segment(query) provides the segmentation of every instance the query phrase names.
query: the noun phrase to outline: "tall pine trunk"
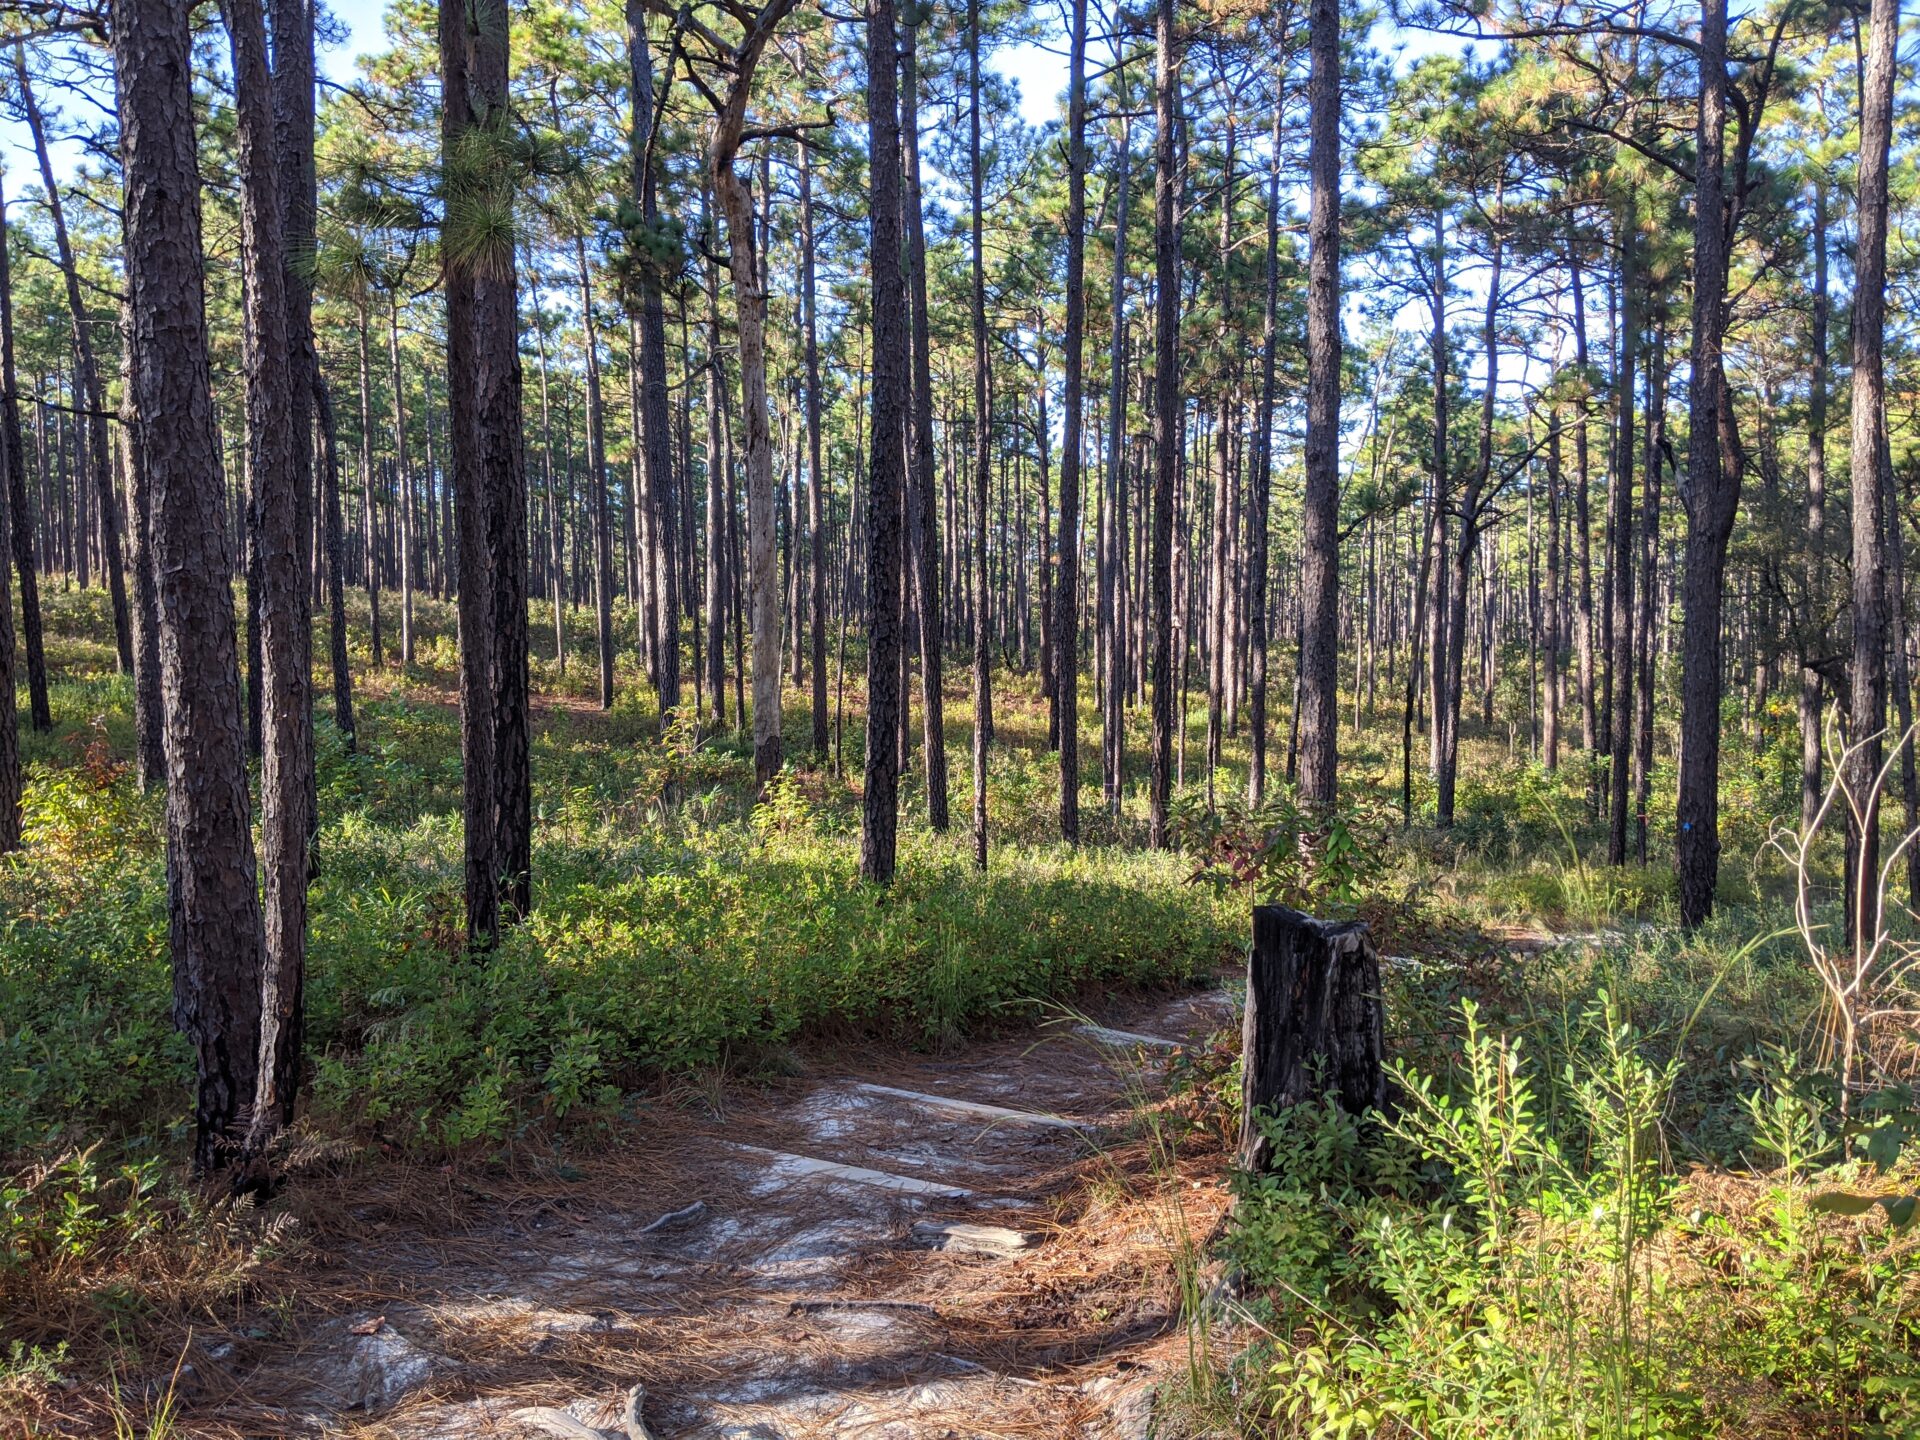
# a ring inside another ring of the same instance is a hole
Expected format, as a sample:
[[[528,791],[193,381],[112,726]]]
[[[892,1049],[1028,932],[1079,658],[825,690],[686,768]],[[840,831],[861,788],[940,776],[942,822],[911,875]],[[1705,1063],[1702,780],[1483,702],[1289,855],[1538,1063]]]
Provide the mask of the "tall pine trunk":
[[[931,342],[922,200],[918,108],[919,82],[916,23],[906,25],[902,41],[901,123],[905,170],[903,212],[912,321],[912,409],[909,436],[909,484],[917,501],[911,508],[916,528],[911,545],[918,583],[925,783],[930,828],[943,833],[949,826],[949,790],[944,721],[943,605],[932,405]],[[817,366],[813,337],[811,215],[806,216],[807,336],[809,367]],[[808,437],[816,473],[818,468],[817,368],[808,369]],[[816,704],[820,733],[824,731],[824,680],[816,678]]]
[[[1888,174],[1899,15],[1899,0],[1872,0],[1866,63],[1862,82],[1857,203],[1850,456],[1852,491],[1853,602],[1851,728],[1854,756],[1850,786],[1853,806],[1862,811],[1851,845],[1849,930],[1859,945],[1870,945],[1879,928],[1881,897],[1878,892],[1880,797],[1877,792],[1887,700],[1886,517],[1884,471],[1888,465],[1884,350],[1886,259],[1889,213]]]
[[[1180,56],[1176,26],[1176,0],[1156,0],[1155,275],[1155,383],[1153,413],[1154,473],[1151,502],[1148,614],[1151,631],[1151,740],[1149,794],[1149,843],[1155,848],[1166,849],[1173,762],[1173,516],[1182,438],[1180,380],[1180,233],[1176,133]]]
[[[464,216],[461,230],[443,239],[447,317],[449,451],[457,517],[467,920],[470,944],[492,946],[503,924],[526,912],[530,904],[531,789],[525,594],[526,536],[516,265],[508,233],[516,186],[508,105],[509,10],[505,0],[441,0],[439,21],[446,186]]]
[[[895,18],[892,0],[872,0],[868,9],[868,83],[873,353],[872,429],[867,472],[868,711],[865,738],[861,873],[872,882],[886,884],[894,877],[896,856],[901,633],[900,597],[908,367],[910,360],[906,290],[901,269],[901,186]]]
[[[1682,924],[1692,928],[1713,911],[1719,863],[1718,795],[1722,678],[1722,613],[1727,549],[1737,508],[1741,479],[1738,466],[1723,451],[1723,438],[1732,426],[1723,362],[1729,234],[1723,171],[1727,97],[1725,0],[1706,0],[1702,11],[1695,206],[1693,330],[1690,360],[1688,481],[1684,495],[1687,519],[1684,595],[1682,708],[1676,850]]]
[[[1058,558],[1054,598],[1056,613],[1051,635],[1059,735],[1060,819],[1062,838],[1071,844],[1079,839],[1078,689],[1079,685],[1079,551],[1085,307],[1084,288],[1086,142],[1086,88],[1087,0],[1072,0],[1069,76],[1067,241],[1064,351],[1063,438],[1058,515]]]
[[[257,518],[262,715],[261,860],[264,883],[264,931],[258,1083],[245,1148],[262,1165],[267,1141],[293,1117],[302,1043],[311,783],[310,623],[297,494],[296,448],[308,442],[291,427],[292,374],[281,174],[274,148],[274,111],[265,20],[260,0],[224,0],[234,74],[244,268],[245,386],[249,464]]]
[[[1337,793],[1338,681],[1338,460],[1340,341],[1339,290],[1340,86],[1340,14],[1338,0],[1310,0],[1309,159],[1310,198],[1308,231],[1307,324],[1308,363],[1303,534],[1300,791],[1305,801],[1331,807]]]
[[[23,639],[26,656],[32,728],[43,732],[51,726],[32,510],[28,498],[25,451],[18,390],[8,238],[4,196],[0,194],[0,461],[5,471],[11,553],[19,584]],[[150,692],[157,705],[157,680]]]
[[[218,430],[213,408],[204,291],[190,13],[170,0],[118,0],[112,26],[125,192],[126,280],[134,321],[132,336],[136,411],[167,422],[150,424],[143,439],[152,498],[167,771],[167,870],[175,1019],[196,1055],[195,1164],[203,1172],[222,1167],[236,1155],[239,1130],[254,1102],[261,1033],[262,926],[255,868]]]

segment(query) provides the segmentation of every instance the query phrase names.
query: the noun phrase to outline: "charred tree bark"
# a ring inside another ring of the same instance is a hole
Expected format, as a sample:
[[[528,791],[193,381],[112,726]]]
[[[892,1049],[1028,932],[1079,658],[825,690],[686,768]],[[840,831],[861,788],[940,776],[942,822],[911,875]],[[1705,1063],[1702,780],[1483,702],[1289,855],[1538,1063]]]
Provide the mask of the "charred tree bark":
[[[973,502],[973,693],[972,786],[973,849],[976,867],[986,869],[988,848],[986,787],[988,748],[992,734],[989,575],[987,547],[987,517],[992,458],[992,419],[985,297],[982,205],[983,179],[981,149],[980,0],[968,0],[967,11],[970,97],[969,114],[972,365],[974,427]],[[879,347],[876,321],[876,355]]]
[[[1683,683],[1676,850],[1682,925],[1692,928],[1712,914],[1719,872],[1718,793],[1722,681],[1722,613],[1727,549],[1738,505],[1741,480],[1739,467],[1723,454],[1725,436],[1733,424],[1723,364],[1729,236],[1729,204],[1724,185],[1724,150],[1727,97],[1725,0],[1707,0],[1702,10],[1695,211],[1693,331],[1690,366],[1688,471],[1683,496],[1688,519],[1684,573]]]
[[[1378,959],[1365,922],[1323,922],[1281,905],[1254,906],[1243,1036],[1242,1121],[1239,1146],[1240,1165],[1256,1173],[1268,1167],[1270,1148],[1258,1125],[1258,1116],[1330,1095],[1350,1114],[1387,1110],[1390,1098],[1384,1063],[1384,1017]]]
[[[1079,839],[1078,687],[1079,683],[1079,551],[1085,306],[1084,287],[1086,143],[1086,88],[1087,0],[1072,0],[1068,133],[1068,195],[1063,397],[1064,415],[1058,518],[1058,559],[1054,598],[1057,609],[1051,635],[1058,725],[1061,834],[1071,844]]]
[[[0,464],[4,464],[12,558],[18,578],[32,727],[39,732],[51,726],[32,510],[28,498],[25,451],[18,390],[5,198],[0,194]],[[149,691],[157,702],[157,682]]]
[[[901,189],[895,17],[892,0],[872,0],[868,10],[868,76],[873,354],[872,430],[868,464],[867,525],[868,674],[869,704],[865,740],[861,873],[869,881],[885,885],[893,879],[896,858],[901,626],[900,600],[908,363],[907,300],[901,265]]]
[[[483,948],[492,946],[503,924],[525,913],[530,903],[531,792],[525,592],[526,534],[516,267],[511,243],[489,235],[459,236],[445,258],[450,456],[458,525],[466,892],[469,942]],[[506,150],[510,140],[507,82],[509,15],[506,0],[440,0],[439,36],[444,102],[441,134],[449,184],[481,213],[510,211],[517,177]]]
[[[1179,354],[1180,230],[1175,136],[1180,61],[1174,0],[1158,0],[1156,11],[1155,268],[1155,378],[1153,426],[1154,472],[1151,496],[1151,542],[1148,607],[1151,629],[1152,727],[1149,792],[1149,844],[1165,849],[1173,765],[1173,516],[1182,438]]]
[[[1338,445],[1341,342],[1339,309],[1340,69],[1340,13],[1338,0],[1310,0],[1309,159],[1310,200],[1308,229],[1307,336],[1308,365],[1303,534],[1300,787],[1302,798],[1314,805],[1331,806],[1337,795],[1338,679]]]
[[[266,1144],[294,1113],[301,1064],[312,782],[310,667],[311,631],[299,519],[295,450],[308,442],[291,425],[293,369],[289,342],[284,227],[265,21],[260,0],[223,0],[233,64],[245,273],[245,394],[250,474],[256,507],[262,669],[258,678],[262,719],[261,822],[264,937],[258,1082],[246,1143],[248,1155],[261,1164]]]
[[[799,148],[801,250],[805,340],[805,402],[809,472],[808,509],[809,578],[811,587],[810,624],[812,741],[816,763],[825,761],[828,747],[826,660],[826,480],[822,463],[821,394],[817,325],[816,259],[812,203],[811,151],[804,142]]]
[[[262,930],[249,814],[248,783],[218,431],[213,411],[205,307],[189,11],[166,0],[119,0],[111,29],[118,89],[125,185],[126,275],[132,313],[136,405],[142,415],[168,417],[147,430],[145,450],[152,495],[167,768],[168,888],[176,1021],[197,1054],[195,1165],[203,1172],[222,1167],[234,1156],[238,1128],[253,1106],[260,1044]]]

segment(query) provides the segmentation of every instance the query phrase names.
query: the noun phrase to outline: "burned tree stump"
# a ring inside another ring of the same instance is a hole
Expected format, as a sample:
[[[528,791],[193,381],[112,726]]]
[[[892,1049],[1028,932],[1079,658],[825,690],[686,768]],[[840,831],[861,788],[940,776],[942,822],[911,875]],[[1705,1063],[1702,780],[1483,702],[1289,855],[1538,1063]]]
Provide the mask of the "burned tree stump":
[[[1241,1164],[1252,1171],[1265,1168],[1268,1145],[1254,1121],[1259,1109],[1278,1110],[1331,1092],[1350,1113],[1387,1108],[1388,1092],[1384,1067],[1384,1034],[1379,962],[1364,922],[1324,922],[1282,905],[1254,906],[1243,1036],[1243,1114],[1239,1150]]]

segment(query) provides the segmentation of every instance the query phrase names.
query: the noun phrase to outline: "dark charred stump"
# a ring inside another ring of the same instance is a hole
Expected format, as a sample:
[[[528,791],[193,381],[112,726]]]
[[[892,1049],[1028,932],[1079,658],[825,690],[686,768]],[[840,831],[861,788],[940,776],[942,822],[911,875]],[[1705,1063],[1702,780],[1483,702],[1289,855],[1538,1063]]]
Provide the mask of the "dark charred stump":
[[[1324,922],[1283,906],[1254,906],[1243,1039],[1243,1116],[1239,1150],[1240,1164],[1251,1170],[1265,1169],[1267,1144],[1254,1123],[1256,1111],[1280,1109],[1331,1093],[1349,1113],[1387,1109],[1389,1096],[1384,1068],[1383,1009],[1378,958],[1364,922]]]

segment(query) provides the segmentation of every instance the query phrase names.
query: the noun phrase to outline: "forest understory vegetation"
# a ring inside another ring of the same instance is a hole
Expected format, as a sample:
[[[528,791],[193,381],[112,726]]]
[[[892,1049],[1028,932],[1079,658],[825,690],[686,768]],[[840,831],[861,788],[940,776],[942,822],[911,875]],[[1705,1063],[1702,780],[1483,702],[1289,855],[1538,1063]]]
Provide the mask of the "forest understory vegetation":
[[[1365,724],[1346,742],[1345,802],[1331,822],[1299,806],[1285,786],[1255,815],[1242,803],[1245,752],[1229,735],[1209,808],[1195,727],[1169,854],[1142,851],[1138,786],[1114,818],[1090,792],[1082,846],[1050,838],[1058,791],[1032,677],[1000,674],[990,800],[1001,845],[981,875],[957,838],[905,823],[897,883],[880,892],[857,881],[859,725],[846,725],[842,775],[798,756],[756,807],[749,743],[729,730],[658,740],[652,707],[629,691],[599,712],[585,643],[565,673],[535,665],[535,911],[488,954],[468,953],[461,924],[450,609],[422,599],[415,664],[366,668],[354,754],[320,727],[320,838],[307,1001],[312,1098],[288,1139],[288,1195],[236,1203],[187,1180],[191,1057],[171,1027],[158,806],[133,785],[128,691],[103,643],[98,591],[47,596],[54,728],[26,743],[26,844],[0,876],[1,1147],[10,1158],[0,1283],[0,1413],[51,1426],[77,1393],[114,1393],[139,1434],[175,1434],[162,1374],[192,1329],[299,1303],[305,1172],[556,1174],[619,1137],[637,1109],[691,1105],[722,1076],[778,1072],[809,1051],[855,1041],[952,1048],[972,1032],[1034,1023],[1077,995],[1232,975],[1254,898],[1369,919],[1383,955],[1401,1108],[1389,1121],[1310,1104],[1268,1122],[1278,1163],[1237,1183],[1236,1214],[1213,1255],[1187,1236],[1193,1266],[1227,1264],[1241,1295],[1224,1309],[1196,1283],[1186,1319],[1199,1358],[1162,1402],[1162,1433],[1346,1435],[1903,1435],[1920,1423],[1920,1237],[1890,1205],[1920,1186],[1907,1032],[1889,1024],[1873,1036],[1876,1099],[1846,1122],[1837,1105],[1821,990],[1790,920],[1796,877],[1767,839],[1799,781],[1792,717],[1730,717],[1732,733],[1727,896],[1712,924],[1683,935],[1667,871],[1592,862],[1599,837],[1576,766],[1549,775],[1507,733],[1468,733],[1454,829],[1400,821],[1395,727]],[[1159,1162],[1125,1184],[1180,1189],[1193,1162],[1218,1171],[1238,1120],[1237,1033],[1174,1068],[1175,1103],[1148,1127]],[[1815,903],[1835,911],[1834,854],[1818,851]],[[970,721],[958,687],[947,708],[956,747]]]
[[[1898,1],[1633,4],[1495,0],[803,4],[803,0],[26,0],[0,22],[0,1119],[0,1434],[227,1440],[292,1430],[389,1440],[446,1400],[484,1430],[518,1397],[588,1405],[616,1379],[631,1419],[724,1429],[732,1381],[773,1375],[810,1404],[917,1394],[966,1370],[1000,1434],[1043,1411],[1089,1435],[1151,1384],[1154,1440],[1920,1440],[1920,648],[1906,560],[1919,537],[1913,27]],[[914,1272],[930,1201],[1021,1225],[967,1295],[867,1288]],[[636,1324],[547,1366],[500,1321],[511,1300],[619,1301]],[[774,1192],[812,1221],[845,1180],[885,1194],[817,1272],[779,1270]],[[600,1235],[509,1214],[583,1208],[642,1247],[708,1184],[711,1222],[581,1287]],[[846,1306],[926,1321],[860,1331],[883,1368],[836,1342],[786,1352],[768,1318]],[[319,1350],[354,1363],[388,1341],[420,1362],[398,1390],[301,1386]],[[985,1112],[1038,1134],[964,1149],[961,1090],[1044,1104]],[[892,1097],[830,1146],[807,1108],[838,1089]],[[492,1349],[443,1320],[480,1291]]]

